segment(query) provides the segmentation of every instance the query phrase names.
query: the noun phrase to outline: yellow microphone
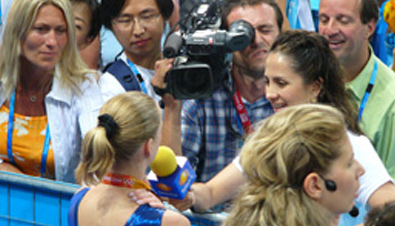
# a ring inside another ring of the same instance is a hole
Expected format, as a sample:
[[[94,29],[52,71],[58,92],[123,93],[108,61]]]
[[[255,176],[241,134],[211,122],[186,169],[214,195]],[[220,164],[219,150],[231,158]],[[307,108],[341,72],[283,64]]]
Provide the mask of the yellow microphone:
[[[154,160],[151,164],[151,170],[147,177],[152,187],[156,193],[160,196],[168,197],[178,199],[183,199],[187,193],[195,179],[196,179],[196,175],[188,161],[186,157],[176,156],[173,151],[168,147],[164,146],[160,146],[157,154]]]
[[[158,150],[157,154],[155,158],[151,164],[151,168],[154,173],[159,177],[166,177],[170,175],[175,171],[177,170],[177,162],[176,157],[173,151],[168,147],[164,146],[160,146]]]

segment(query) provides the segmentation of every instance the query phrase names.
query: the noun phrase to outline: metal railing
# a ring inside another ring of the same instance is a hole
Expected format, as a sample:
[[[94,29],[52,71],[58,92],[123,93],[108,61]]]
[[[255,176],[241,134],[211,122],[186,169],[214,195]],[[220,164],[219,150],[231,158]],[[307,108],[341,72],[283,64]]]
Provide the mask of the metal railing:
[[[41,226],[56,225],[63,226],[67,226],[67,216],[71,198],[79,186],[75,184],[66,183],[40,178],[0,171],[0,226],[30,226],[34,225]],[[219,225],[226,216],[226,214],[219,213],[207,214],[195,214],[189,211],[182,213],[191,221],[192,225],[205,225],[209,226]]]

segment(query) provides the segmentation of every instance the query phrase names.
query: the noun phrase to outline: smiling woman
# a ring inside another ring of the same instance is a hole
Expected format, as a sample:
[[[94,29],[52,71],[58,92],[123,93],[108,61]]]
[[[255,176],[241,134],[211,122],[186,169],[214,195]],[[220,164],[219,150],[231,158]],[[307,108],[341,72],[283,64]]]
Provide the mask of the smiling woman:
[[[79,155],[81,142],[85,133],[96,124],[96,117],[102,104],[102,99],[96,76],[88,70],[82,61],[77,50],[72,10],[69,0],[15,0],[8,16],[13,19],[8,20],[6,25],[2,44],[0,50],[0,160],[4,161],[0,166],[0,170],[5,170],[71,182],[75,181],[73,173],[79,161]]]
[[[266,96],[276,111],[285,107],[305,103],[319,103],[328,104],[334,106],[338,109],[345,115],[345,119],[350,130],[358,134],[362,133],[358,125],[356,110],[345,91],[344,74],[336,57],[329,47],[328,41],[322,36],[318,34],[304,31],[287,31],[282,34],[273,44],[267,59],[265,72],[266,88]]]

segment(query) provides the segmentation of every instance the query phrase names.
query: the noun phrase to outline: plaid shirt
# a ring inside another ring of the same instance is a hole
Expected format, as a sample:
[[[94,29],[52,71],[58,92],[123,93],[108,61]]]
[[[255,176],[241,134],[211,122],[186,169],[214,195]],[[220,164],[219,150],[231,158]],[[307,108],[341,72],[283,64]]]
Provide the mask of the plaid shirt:
[[[245,136],[244,129],[239,119],[238,113],[232,100],[233,92],[233,83],[230,79],[229,84],[218,89],[211,97],[206,99],[190,100],[185,101],[183,105],[182,116],[182,149],[184,156],[188,157],[191,164],[196,170],[199,160],[199,154],[205,153],[205,158],[204,166],[198,181],[205,182],[212,178],[226,166],[238,155]],[[264,96],[251,104],[243,100],[251,123],[254,124],[274,113],[269,102]]]

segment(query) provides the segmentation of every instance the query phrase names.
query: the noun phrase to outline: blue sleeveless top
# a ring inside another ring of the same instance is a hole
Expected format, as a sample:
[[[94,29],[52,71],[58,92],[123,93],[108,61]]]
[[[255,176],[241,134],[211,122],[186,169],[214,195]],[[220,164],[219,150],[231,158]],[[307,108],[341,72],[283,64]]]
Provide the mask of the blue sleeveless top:
[[[140,205],[136,210],[131,216],[126,223],[125,226],[160,226],[161,222],[165,209],[160,209],[151,207],[148,205]],[[80,203],[82,199],[89,190],[91,188],[84,188],[73,196],[71,200],[68,215],[68,220],[69,226],[78,226],[78,208]]]

